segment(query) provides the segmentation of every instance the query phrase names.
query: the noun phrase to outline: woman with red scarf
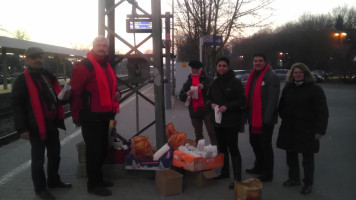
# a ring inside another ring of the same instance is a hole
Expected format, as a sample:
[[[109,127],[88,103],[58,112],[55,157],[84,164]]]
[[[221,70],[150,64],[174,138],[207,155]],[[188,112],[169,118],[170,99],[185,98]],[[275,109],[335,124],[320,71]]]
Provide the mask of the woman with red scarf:
[[[55,76],[51,74],[43,68],[44,56],[44,52],[41,48],[31,47],[26,52],[26,68],[23,74],[19,75],[14,82],[11,97],[14,119],[15,129],[21,134],[21,138],[30,140],[31,146],[31,171],[35,192],[41,199],[55,199],[53,195],[46,188],[70,188],[71,184],[62,182],[58,173],[60,161],[60,145],[58,128],[65,129],[64,122],[64,110],[57,96],[61,90],[61,88]],[[44,172],[43,165],[45,161],[44,156],[47,148],[47,180]]]
[[[209,136],[210,142],[212,145],[216,145],[216,140],[213,126],[212,125],[210,117],[210,111],[209,107],[206,107],[206,96],[208,89],[209,83],[210,85],[211,80],[202,69],[203,65],[200,61],[193,60],[188,63],[191,69],[191,73],[188,77],[187,81],[184,83],[179,95],[179,99],[184,102],[189,101],[189,113],[191,118],[191,122],[194,128],[195,132],[195,140],[197,144],[200,139],[204,139],[203,132],[203,121]],[[193,93],[192,87],[197,87],[198,98],[193,98]]]
[[[212,120],[213,122],[218,145],[218,152],[224,154],[224,165],[218,178],[229,178],[230,171],[229,168],[229,153],[231,157],[234,177],[233,178],[235,181],[241,181],[241,157],[238,145],[238,131],[240,130],[243,118],[242,117],[243,114],[242,109],[245,103],[245,99],[243,86],[240,80],[236,78],[234,73],[229,66],[229,60],[225,57],[220,57],[216,63],[216,70],[217,68],[216,78],[210,86],[207,97],[209,106],[219,114],[221,114],[221,121],[215,119],[214,111],[212,114]],[[234,189],[234,182],[233,182],[229,185],[229,189]]]

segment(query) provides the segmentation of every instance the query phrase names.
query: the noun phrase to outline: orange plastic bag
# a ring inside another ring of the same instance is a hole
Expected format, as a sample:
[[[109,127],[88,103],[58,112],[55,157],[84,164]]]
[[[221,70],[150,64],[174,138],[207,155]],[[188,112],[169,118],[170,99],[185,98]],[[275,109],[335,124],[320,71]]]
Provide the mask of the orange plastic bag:
[[[151,161],[153,158],[153,153],[151,144],[149,143],[148,136],[136,136],[131,139],[131,153],[135,158],[136,160],[141,161]]]
[[[166,125],[166,134],[167,138],[170,138],[170,136],[176,133],[175,127],[174,127],[173,123],[170,123]]]
[[[186,141],[186,133],[184,132],[175,132],[174,134],[169,137],[168,142],[169,146],[174,149],[178,149],[179,146],[184,146]]]

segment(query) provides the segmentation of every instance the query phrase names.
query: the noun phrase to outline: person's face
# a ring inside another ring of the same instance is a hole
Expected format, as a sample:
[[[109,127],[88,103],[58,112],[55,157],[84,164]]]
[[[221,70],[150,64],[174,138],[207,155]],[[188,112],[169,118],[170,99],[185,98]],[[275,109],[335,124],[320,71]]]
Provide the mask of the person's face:
[[[41,54],[37,54],[39,55],[27,56],[26,55],[26,59],[25,59],[28,66],[32,68],[38,68],[36,69],[42,68],[42,67],[44,60],[44,56]]]
[[[200,72],[201,72],[201,68],[196,69],[198,68],[191,68],[191,72],[192,76],[199,76]]]
[[[294,80],[297,82],[300,82],[304,80],[304,75],[303,71],[299,68],[295,68],[292,75]]]
[[[100,40],[96,41],[93,45],[93,50],[94,54],[100,57],[104,57],[108,55],[108,44],[106,40]]]
[[[224,74],[229,71],[228,64],[224,61],[219,61],[217,64],[217,72],[222,75],[223,74]]]
[[[258,71],[262,70],[266,66],[266,62],[263,57],[257,56],[255,58],[254,56],[253,63],[253,68]]]

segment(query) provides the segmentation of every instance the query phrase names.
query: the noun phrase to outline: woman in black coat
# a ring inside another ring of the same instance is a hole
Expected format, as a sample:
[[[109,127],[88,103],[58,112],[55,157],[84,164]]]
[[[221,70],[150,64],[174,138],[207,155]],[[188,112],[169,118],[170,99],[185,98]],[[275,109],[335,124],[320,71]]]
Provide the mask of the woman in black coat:
[[[282,120],[277,141],[277,147],[286,150],[287,158],[287,164],[289,168],[289,179],[282,184],[286,187],[301,185],[299,168],[298,153],[302,153],[303,157],[304,179],[303,178],[304,185],[301,192],[303,194],[307,194],[311,193],[312,189],[314,173],[314,153],[319,152],[319,140],[326,132],[328,121],[328,109],[325,95],[323,89],[315,83],[315,78],[306,65],[302,63],[295,63],[292,67],[290,72],[286,80],[286,84],[282,92],[278,108],[279,114]]]
[[[216,122],[214,114],[212,114],[212,119],[217,140],[218,151],[224,154],[224,166],[219,177],[220,178],[229,178],[229,152],[230,154],[233,168],[234,180],[235,181],[241,181],[241,157],[238,146],[238,131],[242,123],[242,112],[241,108],[244,106],[245,102],[244,90],[241,81],[235,77],[234,73],[229,66],[229,61],[227,57],[222,57],[217,60],[216,65],[217,69],[216,78],[210,86],[207,97],[207,101],[214,113],[215,108],[222,116],[220,123]],[[230,190],[234,188],[234,181],[229,185]]]

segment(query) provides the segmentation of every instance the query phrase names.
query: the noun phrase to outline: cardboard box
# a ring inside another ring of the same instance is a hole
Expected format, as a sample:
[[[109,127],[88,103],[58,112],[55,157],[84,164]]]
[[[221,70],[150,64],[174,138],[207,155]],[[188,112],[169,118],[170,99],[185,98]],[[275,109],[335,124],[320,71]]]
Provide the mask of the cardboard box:
[[[181,167],[189,171],[194,172],[210,170],[211,169],[222,168],[224,164],[224,155],[219,153],[216,157],[212,158],[195,157],[191,155],[184,152],[178,151],[180,150],[175,150],[173,153],[173,166],[177,167]]]
[[[179,194],[182,193],[183,175],[171,169],[165,169],[163,170],[157,170],[155,176],[155,183],[156,187],[160,192],[162,194],[166,196],[169,195]]]
[[[214,182],[214,177],[217,177],[217,174],[215,170],[207,170],[209,171],[195,172],[185,171],[184,181],[195,186],[200,188],[205,186],[210,185]]]
[[[166,154],[157,161],[138,161],[130,154],[126,154],[125,159],[125,169],[146,170],[159,170],[163,169],[170,168],[172,161],[172,157],[173,151],[171,150],[169,150]]]

